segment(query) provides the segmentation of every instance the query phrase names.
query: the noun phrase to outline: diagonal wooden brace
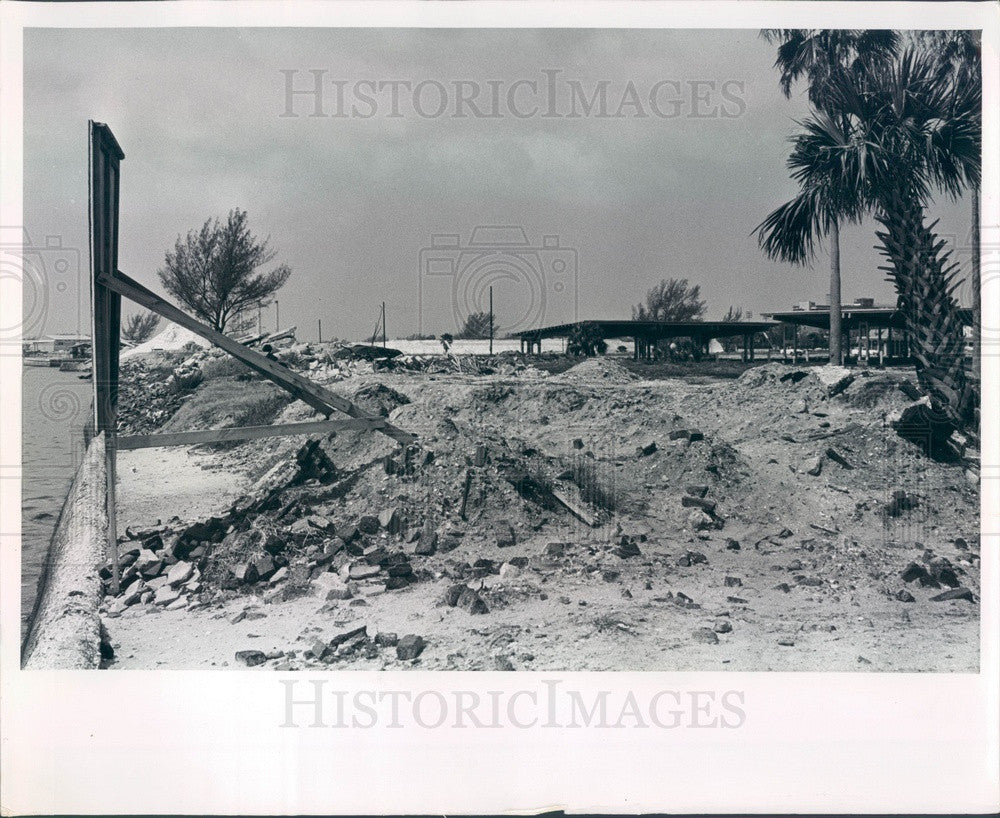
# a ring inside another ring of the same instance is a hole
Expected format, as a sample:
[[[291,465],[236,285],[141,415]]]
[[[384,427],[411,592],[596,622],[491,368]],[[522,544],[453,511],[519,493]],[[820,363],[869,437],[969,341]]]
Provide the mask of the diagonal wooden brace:
[[[327,416],[336,410],[355,418],[378,422],[377,430],[405,446],[415,444],[415,436],[377,417],[370,415],[350,401],[329,391],[310,380],[191,317],[155,293],[119,271],[114,277],[100,273],[98,279],[102,285],[128,299],[199,335],[241,361],[256,372]]]

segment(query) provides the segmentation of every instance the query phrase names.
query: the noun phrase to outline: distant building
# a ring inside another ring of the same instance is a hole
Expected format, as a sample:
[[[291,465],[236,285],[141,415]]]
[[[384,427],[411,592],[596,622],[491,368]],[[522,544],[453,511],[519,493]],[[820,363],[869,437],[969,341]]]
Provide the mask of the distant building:
[[[23,352],[30,354],[72,354],[73,348],[82,344],[90,345],[90,338],[86,336],[79,336],[75,334],[53,334],[34,339],[25,339],[22,344]]]
[[[818,304],[812,301],[807,301],[803,302],[800,302],[792,307],[793,311],[804,311],[827,310],[829,309],[829,305]]]

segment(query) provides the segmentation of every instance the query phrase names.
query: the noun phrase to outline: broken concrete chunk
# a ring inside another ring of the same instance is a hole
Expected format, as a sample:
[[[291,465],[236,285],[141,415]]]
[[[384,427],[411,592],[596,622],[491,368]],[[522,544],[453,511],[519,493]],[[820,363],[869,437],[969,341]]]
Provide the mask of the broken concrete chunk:
[[[378,518],[379,526],[390,534],[398,534],[401,528],[401,518],[397,508],[392,508],[381,511]]]
[[[252,667],[260,665],[267,661],[266,655],[263,651],[257,650],[245,650],[239,651],[235,654],[236,660],[241,662],[247,666]]]
[[[364,534],[373,535],[378,533],[380,526],[378,517],[371,515],[363,515],[358,521],[357,526],[357,530]],[[347,542],[347,537],[343,539]]]
[[[179,561],[172,566],[167,575],[167,584],[173,586],[181,585],[190,579],[194,571],[194,567],[191,563],[183,561]]]
[[[463,584],[456,584],[451,586],[446,590],[443,598],[446,605],[450,607],[455,607],[457,604],[459,599],[464,591],[467,590],[467,586]]]
[[[715,513],[716,505],[716,501],[691,495],[686,495],[682,497],[682,506],[689,507],[698,508],[710,515]]]
[[[804,472],[813,476],[819,476],[821,473],[823,465],[823,456],[815,456],[817,457],[810,458],[804,465],[802,469]]]
[[[231,572],[233,576],[239,583],[248,584],[252,584],[257,582],[259,578],[256,566],[251,562],[249,563],[239,564],[231,568]]]
[[[929,598],[934,601],[964,600],[970,602],[975,602],[975,597],[973,593],[970,589],[963,587],[958,587]]]
[[[361,580],[371,578],[376,576],[380,573],[381,569],[378,565],[371,566],[360,563],[355,563],[350,566],[349,573],[350,579],[357,580]]]
[[[700,531],[716,527],[716,521],[703,511],[699,509],[695,509],[690,513],[686,519],[686,524],[689,529],[695,531]]]
[[[477,592],[470,588],[466,587],[459,596],[456,602],[456,607],[460,608],[474,615],[488,613],[488,608],[485,603]]]
[[[421,636],[410,634],[401,638],[396,645],[397,658],[403,661],[407,661],[415,659],[422,653],[425,648],[427,643]]]
[[[331,531],[335,528],[333,522],[327,518],[320,515],[311,515],[305,518],[307,525],[321,531]]]

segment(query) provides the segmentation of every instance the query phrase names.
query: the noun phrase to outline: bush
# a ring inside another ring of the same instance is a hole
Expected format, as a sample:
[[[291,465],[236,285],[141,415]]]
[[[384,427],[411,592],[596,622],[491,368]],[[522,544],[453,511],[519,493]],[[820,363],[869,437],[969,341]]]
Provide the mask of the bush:
[[[591,357],[597,355],[604,355],[607,351],[608,345],[604,339],[599,326],[593,322],[584,322],[573,327],[567,339],[567,351],[569,355]]]

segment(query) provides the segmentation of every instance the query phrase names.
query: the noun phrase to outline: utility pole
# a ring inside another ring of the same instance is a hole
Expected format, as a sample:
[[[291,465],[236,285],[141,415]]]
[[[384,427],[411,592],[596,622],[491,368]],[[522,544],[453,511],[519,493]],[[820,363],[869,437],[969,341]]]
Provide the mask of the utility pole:
[[[275,332],[278,333],[280,326],[280,309],[278,300],[276,298],[275,303],[276,312],[275,315]]]
[[[493,286],[491,285],[489,289],[489,337],[489,354],[493,355],[494,322],[493,303]]]
[[[317,318],[318,332],[318,343],[322,343],[322,329],[321,318]]]
[[[382,318],[383,340],[383,348],[386,348],[387,344],[386,321],[386,316],[385,303],[383,300],[382,305]]]

